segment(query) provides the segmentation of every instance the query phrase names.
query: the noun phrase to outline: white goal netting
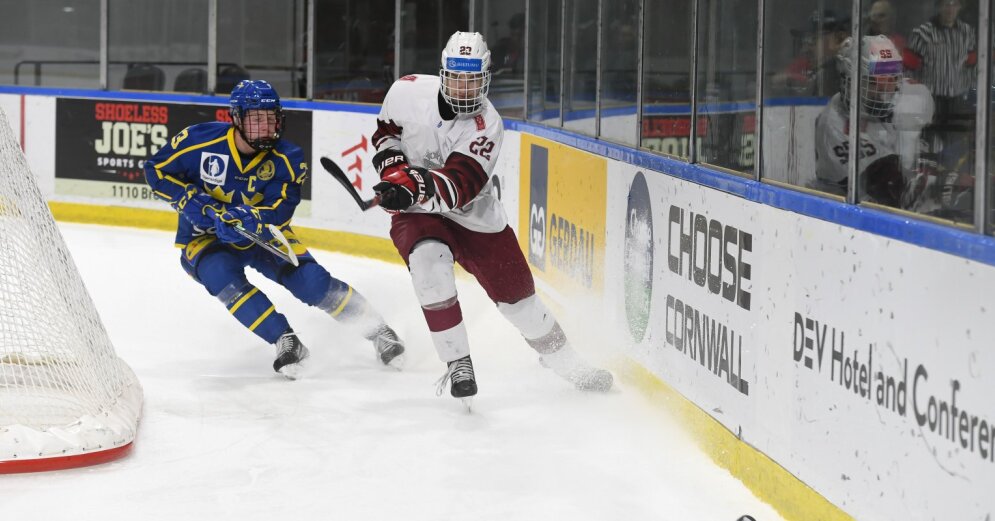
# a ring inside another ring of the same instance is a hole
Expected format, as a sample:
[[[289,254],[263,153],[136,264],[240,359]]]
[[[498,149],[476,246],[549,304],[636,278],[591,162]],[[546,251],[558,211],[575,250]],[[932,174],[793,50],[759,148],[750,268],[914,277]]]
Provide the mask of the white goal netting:
[[[23,155],[4,113],[0,109],[0,472],[57,468],[97,463],[127,450],[134,439],[142,405],[142,389],[131,369],[117,357],[107,334]]]

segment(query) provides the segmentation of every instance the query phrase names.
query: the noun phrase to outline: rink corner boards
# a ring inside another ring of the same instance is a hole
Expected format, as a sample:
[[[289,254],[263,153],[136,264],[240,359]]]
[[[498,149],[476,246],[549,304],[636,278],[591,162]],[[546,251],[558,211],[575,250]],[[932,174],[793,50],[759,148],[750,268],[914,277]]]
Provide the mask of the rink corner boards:
[[[617,364],[616,368],[623,380],[641,391],[655,404],[663,407],[681,422],[705,453],[719,466],[726,469],[749,488],[756,496],[770,505],[788,521],[853,521],[853,517],[843,511],[764,454],[750,445],[653,374],[633,360],[627,358]]]
[[[635,361],[626,358],[617,363],[616,368],[624,380],[652,399],[653,403],[664,407],[692,433],[706,454],[742,482],[758,497],[771,505],[786,519],[792,521],[853,521],[851,517],[761,452],[751,446]],[[166,211],[129,207],[50,201],[49,206],[56,221],[174,231],[178,214]],[[308,247],[395,263],[401,261],[389,240],[360,234],[303,227],[294,227],[296,233]]]

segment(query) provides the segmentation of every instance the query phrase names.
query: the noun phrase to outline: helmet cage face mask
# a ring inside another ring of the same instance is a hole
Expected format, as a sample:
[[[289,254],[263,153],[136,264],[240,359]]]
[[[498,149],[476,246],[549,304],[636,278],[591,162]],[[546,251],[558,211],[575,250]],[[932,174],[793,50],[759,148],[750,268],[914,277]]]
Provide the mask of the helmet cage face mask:
[[[861,69],[859,83],[859,96],[861,113],[875,118],[885,118],[890,116],[894,107],[895,98],[904,75],[901,54],[887,36],[878,35],[863,38],[859,52]],[[838,55],[838,61],[842,78],[841,93],[845,106],[849,107],[849,86],[852,69],[849,55],[851,46],[849,38],[841,48]]]
[[[253,148],[257,150],[268,150],[273,148],[279,140],[284,129],[285,119],[278,94],[269,83],[261,80],[243,80],[233,89],[230,99],[230,113],[234,126],[244,140]],[[269,128],[271,122],[276,123],[271,133]]]
[[[440,93],[455,113],[468,115],[478,113],[481,109],[488,92],[491,79],[490,64],[490,53],[482,36],[478,33],[455,32],[442,52],[440,75]]]
[[[490,72],[461,72],[442,68],[440,72],[442,95],[445,100],[457,114],[472,114],[478,112],[481,108],[483,101],[487,94],[491,78]]]
[[[282,108],[274,109],[249,109],[241,112],[237,115],[232,113],[233,123],[244,140],[256,150],[271,150],[279,140],[283,130],[285,118]],[[255,137],[250,140],[250,136]]]

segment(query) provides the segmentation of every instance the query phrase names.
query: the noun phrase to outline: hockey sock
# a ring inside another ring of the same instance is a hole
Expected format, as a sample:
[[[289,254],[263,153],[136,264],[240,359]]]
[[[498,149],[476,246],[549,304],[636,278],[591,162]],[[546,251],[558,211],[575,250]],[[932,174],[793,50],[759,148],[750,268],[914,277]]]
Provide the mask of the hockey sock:
[[[275,307],[265,294],[248,282],[240,285],[232,284],[223,289],[217,297],[240,323],[271,345],[290,327],[286,317],[275,311]]]
[[[317,307],[323,310],[338,321],[347,324],[360,330],[364,337],[374,334],[380,326],[384,324],[384,319],[369,303],[362,295],[349,285],[332,277],[327,293]]]
[[[532,348],[541,354],[551,353],[560,349],[567,343],[565,334],[549,310],[536,294],[534,294],[515,303],[498,303],[498,309],[520,332]]]

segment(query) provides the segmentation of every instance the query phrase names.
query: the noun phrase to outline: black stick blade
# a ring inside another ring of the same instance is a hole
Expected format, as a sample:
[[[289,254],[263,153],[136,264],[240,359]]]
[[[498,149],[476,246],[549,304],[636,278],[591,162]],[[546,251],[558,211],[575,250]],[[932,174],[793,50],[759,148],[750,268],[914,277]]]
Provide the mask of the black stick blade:
[[[321,157],[320,162],[323,168],[341,184],[355,201],[361,210],[365,211],[372,207],[377,205],[379,199],[364,200],[339,166],[333,161],[327,157]]]

